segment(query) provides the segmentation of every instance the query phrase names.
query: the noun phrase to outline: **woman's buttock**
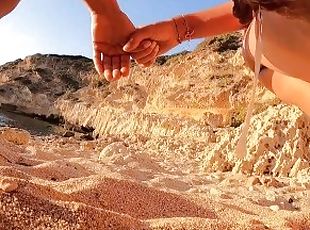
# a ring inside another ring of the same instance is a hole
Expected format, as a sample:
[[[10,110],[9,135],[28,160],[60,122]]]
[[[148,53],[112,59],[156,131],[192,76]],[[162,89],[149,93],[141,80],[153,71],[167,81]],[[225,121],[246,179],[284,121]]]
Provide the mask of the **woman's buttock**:
[[[272,70],[310,82],[310,38],[310,25],[309,23],[287,18],[272,12],[263,12],[263,50],[262,65]],[[257,39],[256,30],[256,21],[255,18],[247,29],[244,36],[243,53],[246,64],[254,71],[255,61],[254,59]]]

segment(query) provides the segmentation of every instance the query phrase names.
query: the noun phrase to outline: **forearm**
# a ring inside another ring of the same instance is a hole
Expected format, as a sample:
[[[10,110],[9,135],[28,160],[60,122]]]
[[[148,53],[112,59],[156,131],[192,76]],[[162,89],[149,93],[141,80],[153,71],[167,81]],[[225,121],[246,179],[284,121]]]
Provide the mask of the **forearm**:
[[[20,1],[18,0],[4,0],[0,1],[0,18],[1,18],[6,15],[10,13],[12,11],[13,11]]]
[[[104,15],[108,15],[113,14],[116,12],[117,12],[121,11],[118,5],[117,0],[84,0],[84,1],[88,7],[91,13]]]
[[[186,40],[185,35],[188,30],[193,33],[191,37],[193,39],[198,38],[202,38],[222,34],[239,30],[244,26],[239,21],[233,14],[232,8],[234,3],[230,2],[229,3],[223,4],[217,7],[196,13],[185,15],[183,19],[183,17],[179,17],[176,21],[177,25],[180,35],[181,39]]]

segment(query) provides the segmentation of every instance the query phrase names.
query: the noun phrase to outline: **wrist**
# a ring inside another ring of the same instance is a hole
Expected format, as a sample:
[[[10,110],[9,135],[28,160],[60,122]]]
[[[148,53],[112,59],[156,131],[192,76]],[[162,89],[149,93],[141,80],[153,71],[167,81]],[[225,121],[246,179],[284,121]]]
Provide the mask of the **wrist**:
[[[89,9],[91,13],[92,14],[105,15],[112,16],[112,15],[121,11],[118,5],[116,0],[85,0],[86,4],[87,4]]]
[[[179,36],[178,28],[175,23],[176,23],[174,19],[173,18],[171,19],[163,22],[167,24],[166,25],[167,30],[166,30],[168,34],[166,35],[173,39],[175,43],[180,43],[179,40],[178,34]]]
[[[121,14],[125,14],[119,9],[109,9],[107,10],[90,10],[91,15],[94,16],[98,15],[108,18],[112,18],[117,16]]]
[[[193,39],[194,34],[194,30],[189,23],[189,21],[184,15],[173,18],[172,20],[174,24],[176,33],[177,41],[180,43]]]

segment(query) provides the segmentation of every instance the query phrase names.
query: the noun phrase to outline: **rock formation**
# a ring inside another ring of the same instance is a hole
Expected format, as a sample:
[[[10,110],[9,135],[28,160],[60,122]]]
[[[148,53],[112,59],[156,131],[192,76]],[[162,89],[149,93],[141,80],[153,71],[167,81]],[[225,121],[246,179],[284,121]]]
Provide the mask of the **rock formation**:
[[[39,137],[22,130],[7,128],[0,128],[0,229],[44,229],[146,229],[154,230],[165,229],[233,229],[237,230],[252,229],[308,229],[310,225],[309,211],[310,167],[310,120],[296,107],[284,104],[260,85],[247,143],[247,156],[241,160],[236,157],[235,150],[240,134],[252,88],[253,74],[244,64],[240,49],[240,38],[238,34],[209,39],[200,45],[196,50],[169,57],[161,57],[153,67],[145,69],[133,64],[131,76],[111,85],[97,77],[91,60],[81,57],[46,55],[39,54],[0,66],[0,101],[2,109],[33,115],[62,118],[66,124],[84,129],[94,130],[94,138],[83,138],[71,131],[62,137],[55,135]]]

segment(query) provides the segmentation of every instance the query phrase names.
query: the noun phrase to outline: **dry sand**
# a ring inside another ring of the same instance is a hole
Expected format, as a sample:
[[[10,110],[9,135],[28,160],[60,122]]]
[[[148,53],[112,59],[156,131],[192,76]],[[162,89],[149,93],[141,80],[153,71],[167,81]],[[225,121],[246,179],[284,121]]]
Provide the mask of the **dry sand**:
[[[107,136],[95,141],[83,142],[70,138],[51,137],[45,138],[32,137],[25,131],[10,129],[3,129],[0,138],[1,143],[0,156],[1,167],[0,222],[1,229],[191,229],[288,229],[287,218],[301,218],[310,211],[310,191],[293,180],[288,178],[248,177],[241,174],[225,173],[201,173],[194,164],[187,163],[172,152],[169,161],[151,151],[141,150],[140,142],[129,138],[121,140],[112,136]],[[309,229],[309,221],[307,227],[293,229]]]

